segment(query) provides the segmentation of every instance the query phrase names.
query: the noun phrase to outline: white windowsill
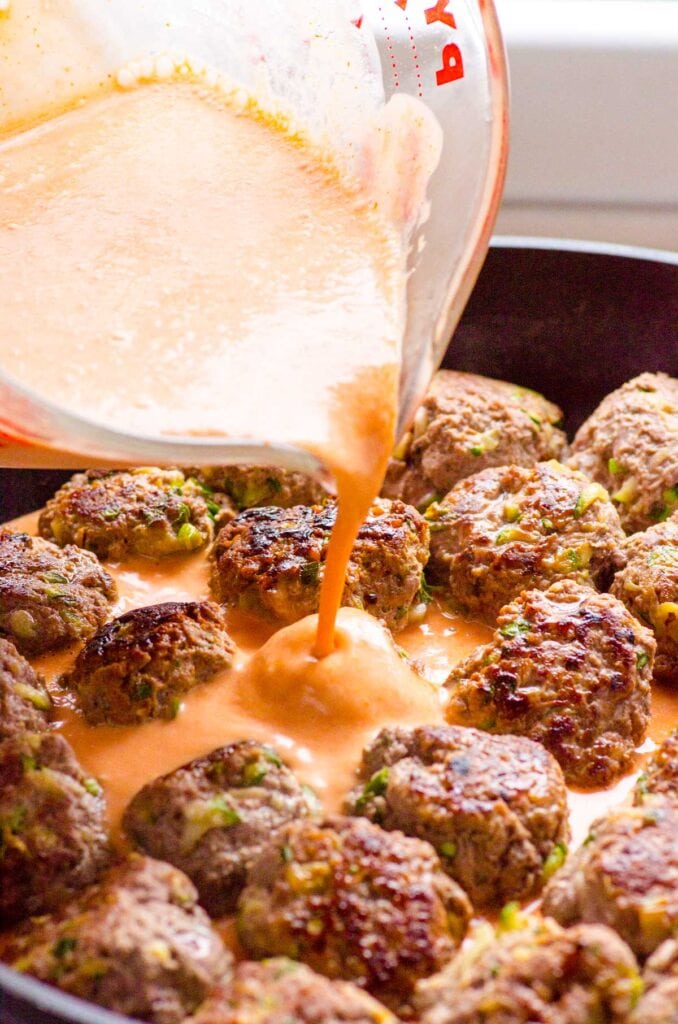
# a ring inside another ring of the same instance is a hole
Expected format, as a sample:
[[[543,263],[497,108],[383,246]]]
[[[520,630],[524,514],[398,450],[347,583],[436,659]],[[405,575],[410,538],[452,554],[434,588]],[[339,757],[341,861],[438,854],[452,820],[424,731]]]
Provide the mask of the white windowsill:
[[[511,152],[505,198],[497,229],[497,233],[556,235],[678,249],[678,3],[673,0],[496,0],[509,57],[512,98]]]

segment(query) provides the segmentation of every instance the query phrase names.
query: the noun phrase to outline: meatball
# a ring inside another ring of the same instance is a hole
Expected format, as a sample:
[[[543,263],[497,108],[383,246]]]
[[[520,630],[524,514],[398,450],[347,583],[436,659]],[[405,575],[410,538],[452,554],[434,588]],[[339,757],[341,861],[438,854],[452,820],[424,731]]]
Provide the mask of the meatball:
[[[212,589],[218,600],[266,615],[288,624],[317,611],[327,549],[337,510],[335,501],[322,506],[298,506],[286,510],[270,507],[245,511],[220,531],[213,549]],[[399,502],[377,500],[360,530],[349,562],[342,603],[347,606],[363,608],[384,621],[393,631],[407,625],[411,612],[421,603],[423,570],[428,557],[429,532],[426,523],[416,510]]]
[[[223,608],[209,601],[196,602],[170,602],[135,609],[110,622],[96,633],[79,654],[71,672],[63,678],[63,684],[76,692],[79,705],[90,724],[135,724],[154,718],[175,718],[180,709],[181,697],[195,686],[208,680],[221,670],[232,666],[234,646],[227,632]]]
[[[240,938],[247,952],[257,958],[279,954],[301,960],[329,977],[354,981],[395,1009],[408,1000],[417,980],[438,970],[450,959],[466,931],[471,911],[469,901],[457,884],[445,874],[430,844],[382,829],[363,818],[334,818],[321,823],[310,820],[295,821],[283,827],[251,867],[247,886],[240,899],[238,924]]]
[[[445,714],[450,722],[480,727],[491,732],[523,734],[543,744],[558,760],[569,783],[583,786],[606,786],[631,765],[635,748],[643,741],[649,721],[652,662],[655,646],[653,635],[630,614],[623,604],[609,594],[600,594],[572,581],[562,581],[545,590],[526,591],[501,611],[493,639],[453,669],[446,683],[451,693]]]
[[[666,521],[628,538],[624,548],[628,560],[626,567],[615,576],[611,590],[640,619],[652,628],[657,640],[657,652],[654,665],[654,677],[665,683],[678,685],[678,512]]]
[[[43,681],[24,657],[19,654],[15,646],[7,641],[0,639],[0,741],[23,732],[40,732],[48,727],[51,701]]]
[[[226,497],[237,512],[251,508],[267,506],[289,508],[298,505],[309,505],[322,504],[328,497],[328,493],[321,483],[312,477],[297,472],[287,471],[271,466],[230,466],[222,467],[213,466],[189,469],[185,472],[196,480],[219,502]]]
[[[383,729],[363,755],[360,784],[348,798],[348,813],[360,814],[390,830],[397,829],[433,844],[447,873],[461,884],[476,907],[500,905],[512,899],[533,896],[564,858],[569,834],[566,790],[560,766],[541,746],[521,737],[488,735],[473,729],[427,726],[413,729]]]
[[[70,545],[63,549],[41,538],[0,529],[0,636],[12,641],[23,655],[32,656],[57,649],[75,641],[86,639],[107,619],[112,601],[117,597],[117,589],[112,578],[99,563],[95,556]]]
[[[202,905],[215,917],[235,910],[238,896],[244,885],[248,865],[262,850],[275,830],[288,821],[315,813],[316,801],[310,791],[304,789],[272,748],[250,741],[242,741],[218,749],[206,757],[198,758],[145,786],[133,799],[125,811],[123,825],[133,842],[153,856],[166,860],[184,871],[197,887]]]
[[[100,785],[82,771],[68,743],[56,732],[24,733],[0,743],[0,926],[13,923],[24,917],[55,909],[77,890],[93,882],[109,859],[109,847],[105,824],[105,804]]]
[[[629,533],[644,529],[656,522],[665,520],[678,505],[678,380],[661,373],[643,373],[607,396],[580,428],[573,442],[571,463],[607,488],[618,508],[623,527]]]
[[[19,941],[11,952],[13,968],[28,973],[65,991],[115,1011],[156,1024],[179,1024],[199,1007],[215,984],[229,978],[232,960],[203,910],[197,904],[195,890],[187,877],[169,865],[133,854],[129,860],[117,866],[100,882],[56,916],[42,920]]]
[[[645,992],[636,1009],[629,1020],[629,1024],[678,1024],[678,939],[668,939],[661,945],[647,962],[644,973]]]
[[[435,500],[439,500],[459,481],[488,467],[508,465],[531,466],[540,461],[565,455],[567,440],[561,428],[562,411],[535,392],[506,382],[462,372],[443,370],[437,373],[408,433],[398,446],[390,463],[382,493],[387,497],[400,499],[422,509]]]
[[[594,1021],[609,1024],[624,1024],[643,987],[633,953],[615,933],[601,925],[581,925],[565,930],[552,921],[518,915],[517,929],[504,930],[501,926],[495,938],[487,925],[479,929],[476,939],[439,974],[419,984],[415,1003],[422,1024],[535,1024],[590,1024]]]
[[[452,600],[464,613],[492,623],[502,607],[526,588],[545,589],[556,580],[568,578],[605,588],[615,571],[624,564],[620,551],[624,538],[616,512],[603,488],[552,460],[529,469],[513,466],[488,469],[457,484],[442,502],[432,504],[425,513],[431,528],[431,557],[427,573],[436,582],[449,589]]]
[[[566,926],[579,921],[603,923],[615,929],[641,958],[648,956],[666,939],[676,934],[678,926],[678,804],[656,797],[640,806],[616,808],[594,823],[586,840],[549,882],[544,893],[543,911],[553,916]]]
[[[276,958],[261,962],[243,962],[236,967],[232,984],[213,993],[189,1024],[301,1024],[397,1024],[396,1018],[382,1005],[365,992],[349,982],[332,980],[315,973],[303,964],[284,958]]]
[[[122,472],[90,471],[76,475],[60,489],[47,504],[39,519],[40,534],[62,545],[73,543],[109,560],[122,561],[134,555],[156,558],[195,551],[211,541],[213,534],[213,519],[203,489],[196,481],[186,479],[181,471],[143,468]]]
[[[646,766],[645,770],[638,779],[635,792],[635,803],[642,803],[648,794],[660,794],[678,801],[678,728],[671,733],[654,754]]]

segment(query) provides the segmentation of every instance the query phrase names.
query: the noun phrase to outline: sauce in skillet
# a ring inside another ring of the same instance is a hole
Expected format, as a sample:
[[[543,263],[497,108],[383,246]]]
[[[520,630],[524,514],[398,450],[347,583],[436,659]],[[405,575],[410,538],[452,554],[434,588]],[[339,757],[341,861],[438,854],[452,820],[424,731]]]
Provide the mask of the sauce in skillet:
[[[57,686],[58,676],[68,669],[78,651],[72,650],[32,660],[49,680],[60,726],[87,770],[105,784],[111,825],[116,833],[126,801],[146,782],[225,743],[249,736],[275,745],[304,782],[314,787],[329,813],[340,808],[343,798],[352,785],[363,747],[382,725],[442,722],[440,687],[453,665],[489,639],[491,631],[486,625],[461,619],[432,603],[423,622],[397,634],[397,644],[409,653],[422,675],[409,671],[375,621],[354,611],[339,623],[357,618],[356,645],[370,643],[373,673],[355,684],[355,660],[348,660],[341,649],[328,665],[328,685],[313,715],[298,700],[283,706],[285,690],[280,680],[250,701],[251,682],[246,670],[256,653],[275,636],[274,626],[231,610],[229,628],[238,650],[235,668],[187,694],[178,718],[170,722],[158,721],[135,727],[89,727],[74,709],[71,697]],[[159,601],[203,599],[209,593],[207,558],[199,554],[158,563],[142,559],[120,565],[106,565],[117,580],[120,595],[114,614]],[[586,836],[591,822],[608,808],[624,800],[636,780],[633,772],[608,789],[587,792],[569,790],[573,848]],[[648,738],[637,761],[639,771],[646,756],[678,726],[678,693],[654,685]],[[36,513],[10,524],[14,528],[36,533]],[[292,628],[292,638],[304,637],[304,628],[299,622]]]
[[[314,616],[276,633],[234,614],[230,627],[240,651],[235,669],[190,692],[177,719],[132,727],[88,727],[56,682],[76,654],[72,651],[35,660],[50,682],[60,725],[86,770],[103,781],[114,831],[126,802],[145,782],[223,744],[246,736],[271,742],[332,811],[352,784],[361,749],[381,725],[442,722],[438,685],[452,665],[491,635],[486,627],[452,618],[432,606],[424,623],[401,634],[397,641],[422,664],[423,676],[413,672],[375,621],[361,612],[343,610],[335,627],[346,563],[355,535],[377,491],[393,441],[405,277],[399,241],[368,206],[297,140],[291,139],[256,110],[237,112],[222,95],[197,81],[152,84],[128,93],[113,92],[8,140],[0,150],[0,300],[4,312],[0,357],[20,380],[72,409],[142,433],[242,436],[272,437],[313,450],[335,475],[341,508],[326,568],[319,621]],[[113,568],[122,593],[116,613],[157,601],[207,596],[206,560],[197,556],[160,565],[142,563]],[[593,818],[625,795],[633,781],[629,776],[607,792],[571,795],[575,840],[581,840]],[[678,720],[676,698],[658,696],[650,736],[658,742]]]

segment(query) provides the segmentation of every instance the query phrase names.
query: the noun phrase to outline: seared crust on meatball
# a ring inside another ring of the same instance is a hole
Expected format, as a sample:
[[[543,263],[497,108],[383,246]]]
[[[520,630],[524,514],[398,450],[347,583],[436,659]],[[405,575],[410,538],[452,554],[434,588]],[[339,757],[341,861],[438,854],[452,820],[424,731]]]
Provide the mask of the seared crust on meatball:
[[[271,617],[288,624],[317,611],[327,549],[337,513],[336,502],[330,501],[323,506],[297,506],[291,509],[263,508],[243,512],[220,532],[213,548],[212,590],[219,601]],[[346,606],[363,608],[384,621],[393,631],[405,626],[412,611],[420,602],[423,570],[428,557],[429,530],[424,520],[413,508],[400,502],[377,500],[359,533],[349,562],[342,602]]]
[[[58,915],[38,922],[12,950],[12,967],[66,991],[115,1011],[156,1024],[179,1024],[202,1003],[215,984],[229,977],[232,960],[203,910],[196,904],[197,893],[187,877],[169,865],[134,854]]]
[[[200,1010],[187,1024],[289,1024],[293,1021],[297,1024],[397,1024],[396,1018],[381,1004],[368,994],[350,982],[329,979],[310,970],[306,965],[281,957],[259,962],[244,962],[237,965],[231,985],[214,992]]]
[[[570,464],[586,473],[607,488],[617,506],[623,527],[629,533],[641,530],[667,518],[678,505],[678,380],[663,373],[643,373],[607,396],[579,429],[573,443]]]
[[[417,980],[432,974],[450,959],[466,931],[471,911],[469,901],[458,885],[444,873],[433,848],[427,843],[383,830],[363,818],[333,818],[321,823],[305,819],[284,826],[251,867],[248,885],[240,899],[238,926],[243,947],[256,958],[282,954],[300,960],[329,977],[354,981],[393,1008],[408,1001]]]
[[[51,701],[43,681],[24,657],[19,654],[15,646],[7,641],[0,639],[0,741],[23,732],[43,732],[48,726]]]
[[[0,746],[0,925],[11,924],[25,917],[56,908],[81,888],[93,882],[109,861],[109,848],[105,825],[105,804],[100,785],[82,771],[68,743],[55,732],[27,733],[5,740]]]
[[[606,786],[630,766],[635,748],[644,740],[650,716],[650,697],[654,638],[616,598],[570,581],[562,581],[545,590],[526,591],[515,601],[501,610],[493,640],[454,668],[446,681],[451,695],[445,712],[450,722],[480,727],[491,732],[520,734],[542,743],[558,760],[569,783],[585,786]]]
[[[611,590],[643,622],[653,629],[657,640],[657,652],[654,665],[654,677],[667,684],[678,684],[678,514],[674,514],[670,519],[628,538],[624,546],[624,551],[628,560],[626,567],[615,576]]]
[[[500,930],[495,937],[488,925],[478,930],[477,936],[442,972],[419,984],[415,1004],[422,1024],[550,1024],[590,1024],[594,1021],[609,1024],[625,1024],[642,988],[635,958],[626,944],[609,929],[599,925],[579,925],[563,931],[554,921],[520,916],[517,930]]]
[[[211,466],[187,469],[185,474],[195,479],[211,492],[218,503],[225,496],[237,512],[256,507],[273,507],[288,508],[298,505],[310,505],[321,504],[329,497],[328,493],[319,481],[305,474],[284,470],[274,466]]]
[[[565,925],[579,921],[604,923],[616,930],[640,957],[647,957],[666,939],[676,934],[678,922],[678,803],[655,796],[639,806],[616,808],[594,823],[586,840],[549,882],[544,894],[543,910]]]
[[[248,739],[217,749],[206,757],[198,758],[145,786],[133,799],[125,811],[123,825],[133,842],[151,855],[170,862],[185,872],[197,887],[202,904],[213,917],[235,911],[238,895],[244,886],[248,865],[261,851],[276,830],[288,821],[315,813],[317,804],[313,795],[302,787],[272,748]]]
[[[63,677],[63,684],[76,692],[79,706],[90,724],[136,724],[154,718],[175,718],[180,709],[181,697],[195,686],[208,680],[221,670],[231,666],[235,649],[228,633],[223,608],[210,601],[196,602],[169,602],[135,609],[110,622],[96,633],[79,654],[70,673]]]
[[[63,549],[39,537],[0,529],[0,636],[12,641],[23,655],[32,656],[60,648],[72,642],[89,638],[108,617],[111,603],[117,596],[117,589],[113,580],[93,555],[70,545]]]
[[[511,899],[533,896],[564,858],[569,837],[567,796],[562,773],[554,758],[540,745],[518,736],[490,736],[472,728],[426,726],[413,729],[383,729],[363,754],[360,783],[349,796],[347,806],[350,813],[362,815],[390,830],[397,829],[433,844],[447,873],[459,882],[476,907],[502,905]]]
[[[670,734],[653,755],[638,780],[635,792],[635,803],[642,803],[648,794],[660,794],[678,801],[678,728]]]
[[[678,939],[669,939],[660,946],[646,963],[643,978],[645,985],[645,991],[635,1011],[629,1019],[629,1024],[676,1024],[678,1020]]]
[[[211,541],[213,534],[213,521],[204,491],[196,481],[186,479],[181,471],[144,468],[124,472],[92,470],[75,476],[61,488],[47,504],[39,519],[40,534],[60,545],[72,543],[96,553],[99,557],[115,561],[122,561],[134,555],[156,558],[195,551]]]
[[[382,493],[388,498],[398,498],[422,509],[435,500],[439,500],[459,481],[488,467],[506,465],[531,466],[540,461],[563,457],[567,443],[566,434],[558,427],[562,420],[561,410],[534,391],[502,381],[462,372],[441,370],[436,375],[408,433],[398,446],[390,462]]]
[[[457,484],[441,502],[432,504],[425,513],[431,528],[431,557],[426,574],[448,589],[453,602],[466,613],[492,623],[502,607],[526,588],[546,589],[554,581],[567,578],[605,588],[615,571],[624,564],[620,551],[624,538],[616,512],[603,488],[555,461],[541,463],[530,469],[513,466],[488,469]]]

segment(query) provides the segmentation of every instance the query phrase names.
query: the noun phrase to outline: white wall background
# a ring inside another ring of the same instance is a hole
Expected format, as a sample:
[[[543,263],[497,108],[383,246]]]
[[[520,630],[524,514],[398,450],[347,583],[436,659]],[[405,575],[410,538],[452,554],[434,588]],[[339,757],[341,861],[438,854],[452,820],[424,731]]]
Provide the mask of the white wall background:
[[[678,0],[496,0],[509,57],[512,103],[511,149],[505,198],[496,229],[496,234],[525,234],[588,239],[678,250]]]

